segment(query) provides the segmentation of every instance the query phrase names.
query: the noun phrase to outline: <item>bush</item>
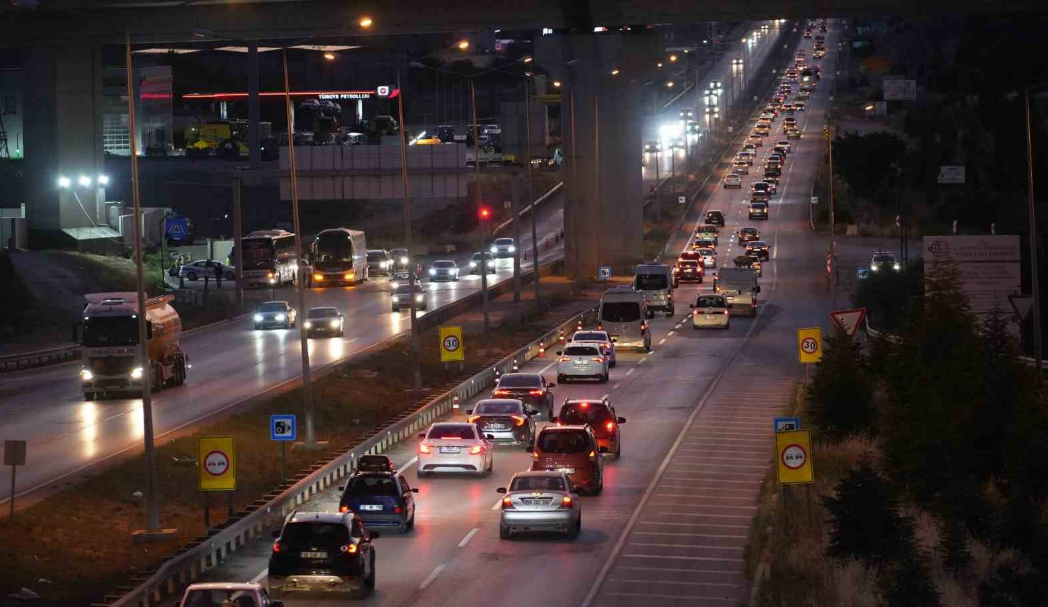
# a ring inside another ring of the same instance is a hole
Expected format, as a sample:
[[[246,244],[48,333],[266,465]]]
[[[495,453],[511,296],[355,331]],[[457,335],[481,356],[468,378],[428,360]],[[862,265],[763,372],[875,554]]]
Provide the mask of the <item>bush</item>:
[[[913,549],[907,555],[885,567],[880,573],[878,583],[881,592],[880,603],[883,607],[938,607],[942,605],[941,598],[932,579],[926,554]]]
[[[823,502],[830,514],[830,540],[827,549],[828,556],[840,559],[860,559],[869,567],[906,557],[910,553],[915,533],[913,520],[900,514],[898,490],[890,481],[881,476],[874,467],[869,453],[865,453],[856,467],[849,470],[835,487],[835,496],[823,497]]]
[[[1026,563],[1014,557],[999,563],[978,587],[979,607],[1027,607],[1044,603],[1044,590],[1048,585],[1048,580],[1043,573],[1032,568]]]
[[[866,370],[866,365],[859,342],[851,338],[842,331],[837,330],[827,339],[822,360],[816,364],[816,370],[808,395],[807,410],[813,419],[813,423],[831,440],[838,441],[851,435],[869,432],[872,428],[876,412],[873,403],[873,387]]]

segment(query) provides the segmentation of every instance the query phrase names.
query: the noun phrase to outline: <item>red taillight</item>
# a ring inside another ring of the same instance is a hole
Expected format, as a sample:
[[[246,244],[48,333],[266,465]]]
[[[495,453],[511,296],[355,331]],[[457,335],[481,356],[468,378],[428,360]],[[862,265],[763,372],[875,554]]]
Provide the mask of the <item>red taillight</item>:
[[[582,408],[587,408],[589,407],[589,403],[588,402],[584,402],[579,405]]]
[[[280,553],[282,552],[284,548],[280,543],[279,540],[278,542],[274,542],[272,550],[275,553]]]
[[[514,415],[510,416],[516,421],[516,426],[521,426],[525,424],[526,418],[522,416]]]
[[[504,497],[503,496],[501,505],[503,509],[512,509],[513,507],[511,498],[507,496],[508,497]]]
[[[395,506],[394,509],[394,513],[398,514],[402,513],[403,509],[399,506]]]
[[[497,396],[506,396],[511,395],[511,391],[507,390],[498,389],[494,391],[494,395]]]
[[[352,543],[350,544],[340,546],[340,551],[344,553],[353,554],[357,553],[359,547],[355,544]]]
[[[479,454],[483,451],[484,447],[480,445],[476,445],[471,448],[470,453],[471,455],[475,455]]]
[[[606,429],[609,431],[613,431],[615,427],[615,422],[611,421],[606,422]]]
[[[339,511],[343,513],[350,511],[349,510],[348,506],[344,505],[341,505]]]
[[[598,330],[603,330],[603,328],[602,323],[599,323],[598,326]]]
[[[476,422],[481,417],[478,415],[471,415],[467,417],[467,422],[472,424]]]
[[[431,452],[429,446],[423,443],[419,443],[419,453],[425,454],[429,454]]]
[[[595,451],[591,451],[589,455],[590,458],[594,458],[596,457],[596,453]]]
[[[559,358],[559,362],[570,362],[572,359],[570,357],[564,356]]]
[[[529,396],[533,396],[537,397],[543,395],[543,391],[541,390],[533,390],[529,391]]]
[[[562,502],[561,507],[564,508],[570,508],[572,504],[572,498],[569,496],[565,496],[562,498]]]
[[[594,357],[590,359],[592,360],[590,361],[601,363],[605,362],[604,361],[603,357]]]

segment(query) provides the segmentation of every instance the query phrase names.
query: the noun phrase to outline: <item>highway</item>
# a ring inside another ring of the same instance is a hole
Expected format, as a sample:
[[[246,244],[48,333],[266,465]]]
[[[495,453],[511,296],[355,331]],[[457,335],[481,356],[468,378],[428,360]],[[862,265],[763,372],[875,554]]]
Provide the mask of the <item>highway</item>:
[[[786,162],[778,193],[772,197],[770,220],[756,224],[771,247],[771,259],[765,263],[757,318],[733,317],[727,331],[694,331],[686,304],[711,290],[711,283],[680,285],[675,317],[652,319],[653,350],[648,354],[621,352],[607,384],[583,383],[558,384],[554,389],[558,406],[566,398],[598,398],[606,394],[624,418],[622,459],[606,462],[604,491],[599,497],[583,497],[583,532],[575,542],[556,536],[498,539],[498,488],[514,473],[531,465],[529,455],[517,446],[497,446],[493,476],[481,480],[448,475],[417,479],[413,440],[402,444],[390,454],[411,486],[419,488],[415,530],[404,536],[389,533],[376,540],[378,589],[367,604],[385,607],[498,604],[505,607],[692,606],[735,606],[748,600],[749,592],[743,569],[743,551],[760,481],[770,461],[772,418],[786,402],[802,370],[797,361],[796,328],[815,326],[827,328],[830,296],[825,277],[825,239],[812,235],[808,220],[814,161],[823,154],[822,126],[833,76],[837,36],[831,25],[822,80],[798,121],[804,135]],[[717,189],[702,206],[697,204],[674,239],[678,251],[686,245],[707,208],[724,210],[727,221],[718,251],[718,265],[724,267],[740,251],[733,231],[752,224],[745,216],[747,183],[742,191]],[[257,539],[207,575],[214,581],[264,581],[272,539]],[[521,370],[543,373],[550,382],[556,379],[553,357],[531,361]],[[337,493],[328,491],[306,509],[337,507]],[[287,599],[286,605],[335,605],[334,599]],[[801,41],[810,56],[812,41]]]

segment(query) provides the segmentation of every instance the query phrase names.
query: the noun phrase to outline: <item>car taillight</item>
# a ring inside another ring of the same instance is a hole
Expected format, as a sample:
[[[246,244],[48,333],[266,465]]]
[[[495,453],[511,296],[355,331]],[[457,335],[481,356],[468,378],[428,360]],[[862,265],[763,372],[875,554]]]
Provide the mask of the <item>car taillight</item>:
[[[606,422],[606,429],[609,431],[613,431],[615,427],[615,422],[611,421]]]
[[[425,454],[429,454],[431,452],[429,446],[424,443],[420,443],[419,446],[419,453]]]
[[[570,508],[572,504],[572,498],[569,496],[564,496],[562,499],[561,508]]]
[[[511,391],[502,389],[496,389],[494,392],[494,396],[506,396],[511,395]]]
[[[594,357],[590,359],[592,360],[590,361],[601,363],[605,362],[604,361],[603,357]]]
[[[273,553],[280,553],[284,551],[284,546],[278,541],[273,543],[273,547],[272,549]]]
[[[471,455],[475,455],[480,454],[483,450],[483,446],[479,445],[478,445],[471,447],[470,453]]]
[[[398,514],[402,513],[403,509],[399,506],[395,506],[394,509],[394,513]]]
[[[538,397],[543,395],[543,391],[541,390],[533,390],[529,391],[529,396],[533,396]]]
[[[603,328],[602,323],[599,323],[598,326],[598,330],[603,330]]]
[[[502,509],[513,509],[512,500],[509,496],[502,498],[502,502],[501,505]]]
[[[591,451],[589,455],[589,456],[591,459],[596,457],[596,453],[595,451]]]
[[[476,422],[481,417],[478,415],[471,415],[467,417],[467,422],[472,424]]]
[[[570,362],[572,359],[570,357],[564,356],[558,359],[559,362]]]
[[[352,554],[356,554],[358,550],[358,546],[352,543],[350,544],[340,546],[340,551],[344,553]]]
[[[322,281],[324,278],[323,274],[318,273],[313,274],[313,279],[318,281]]]
[[[510,416],[516,421],[516,425],[518,426],[522,426],[525,422],[525,418],[522,416],[514,415]]]
[[[343,513],[344,513],[349,511],[349,507],[345,505],[341,505],[339,511]]]
[[[539,454],[536,452],[532,452],[531,456],[532,454],[533,459],[537,459],[539,458]],[[559,423],[559,421],[557,425],[561,425]]]

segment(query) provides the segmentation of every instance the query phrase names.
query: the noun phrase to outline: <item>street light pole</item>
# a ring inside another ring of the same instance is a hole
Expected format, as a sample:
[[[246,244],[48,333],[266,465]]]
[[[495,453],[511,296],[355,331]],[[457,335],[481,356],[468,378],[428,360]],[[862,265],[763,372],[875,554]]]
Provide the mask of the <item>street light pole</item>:
[[[487,357],[490,339],[489,300],[487,280],[487,270],[485,221],[480,217],[480,228],[481,236],[479,265],[481,280],[483,319],[483,334],[482,345],[483,356]],[[476,181],[477,212],[478,216],[483,210],[483,202],[481,188],[480,157],[479,148],[479,129],[477,114],[474,79],[470,77],[470,98],[473,117],[473,134],[475,159]]]
[[[135,131],[136,123],[134,83],[130,38],[128,33],[125,47],[127,96],[130,140],[130,160],[132,181],[134,257],[136,266],[138,325],[138,356],[142,374],[141,383],[144,448],[146,458],[147,502],[147,533],[157,533],[161,531],[159,516],[159,500],[151,393],[154,370],[149,358],[142,237],[142,221]],[[158,383],[162,381],[161,370],[156,369]]]
[[[292,201],[293,222],[295,233],[295,245],[297,254],[301,255],[301,230],[299,214],[299,202],[297,188],[297,167],[294,149],[294,126],[292,118],[292,107],[290,95],[286,52],[286,48],[283,52],[283,70],[285,94],[285,109],[288,128],[288,141],[290,180],[290,186]],[[304,322],[300,322],[299,329],[303,384],[303,407],[305,415],[305,446],[309,448],[316,445],[313,404],[308,346],[308,341]],[[303,287],[304,281],[296,271],[294,279],[299,313],[305,311],[305,295]]]
[[[526,143],[525,150],[529,191],[529,199],[531,206],[531,216],[532,222],[531,231],[533,255],[532,260],[536,313],[539,309],[540,295],[539,250],[537,238],[537,210],[535,204],[535,198],[531,146],[530,79],[525,78],[524,83],[525,87],[525,131]]]
[[[1030,93],[1033,89],[1043,87],[1047,83],[1027,88],[1024,95],[1026,130],[1028,180],[1029,231],[1031,258],[1031,286],[1033,302],[1034,355],[1038,381],[1040,381],[1040,375],[1042,356],[1042,347],[1040,299],[1038,267],[1038,244],[1032,158],[1032,143],[1030,101]]]
[[[416,265],[413,261],[412,224],[409,191],[409,181],[407,169],[407,161],[405,125],[403,109],[403,103],[404,91],[401,85],[400,70],[397,70],[397,88],[402,92],[398,96],[398,117],[400,125],[399,132],[402,166],[401,171],[403,192],[406,244],[409,262],[408,267],[409,274],[408,281],[411,291],[409,299],[411,342],[413,361],[413,385],[416,390],[422,389],[421,372],[421,361],[418,330],[416,295],[414,291],[414,287],[418,278],[416,274]]]

